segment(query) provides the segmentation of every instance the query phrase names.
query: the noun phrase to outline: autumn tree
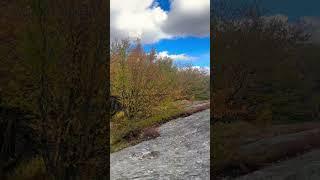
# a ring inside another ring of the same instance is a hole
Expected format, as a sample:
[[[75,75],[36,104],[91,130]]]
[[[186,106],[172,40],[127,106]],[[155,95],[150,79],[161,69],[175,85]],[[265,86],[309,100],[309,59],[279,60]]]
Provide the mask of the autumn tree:
[[[231,1],[225,1],[215,0],[216,5],[213,9],[214,15],[211,27],[213,31],[214,63],[215,68],[214,75],[214,87],[213,91],[215,104],[215,110],[218,114],[219,109],[227,109],[236,105],[238,109],[244,106],[253,113],[270,105],[280,109],[272,109],[278,115],[286,111],[280,108],[280,104],[291,101],[296,98],[296,102],[299,102],[299,96],[292,95],[304,91],[299,87],[302,82],[300,77],[302,64],[300,57],[297,50],[304,46],[310,36],[306,31],[306,26],[302,23],[290,23],[284,17],[276,16],[267,17],[262,7],[257,3],[249,4],[242,7],[237,6],[237,8],[232,7],[235,3]],[[291,94],[285,94],[290,88]]]
[[[21,79],[29,82],[28,86],[22,84],[22,88],[28,87],[29,91],[23,97],[27,107],[33,111],[39,117],[32,122],[32,126],[36,133],[39,146],[39,152],[44,161],[47,172],[50,178],[59,179],[73,178],[84,179],[103,176],[108,168],[108,159],[109,145],[107,136],[109,113],[108,96],[108,80],[109,76],[108,65],[107,30],[106,17],[107,1],[74,1],[26,0],[24,5],[30,8],[26,30],[20,33],[21,43],[18,48],[26,74]]]
[[[145,53],[140,42],[136,42],[135,47],[130,47],[129,41],[123,41],[121,42],[114,42],[111,56],[111,90],[112,94],[119,96],[126,115],[131,119],[142,117],[147,117],[151,116],[155,107],[165,100],[173,97],[178,94],[180,88],[175,81],[177,70],[173,67],[172,60],[167,58],[157,59],[155,50],[151,51],[149,54]]]

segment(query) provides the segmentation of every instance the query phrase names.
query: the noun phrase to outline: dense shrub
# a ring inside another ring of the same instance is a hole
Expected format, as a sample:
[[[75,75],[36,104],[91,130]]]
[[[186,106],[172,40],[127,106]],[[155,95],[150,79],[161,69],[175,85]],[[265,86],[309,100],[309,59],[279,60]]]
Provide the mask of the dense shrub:
[[[179,68],[175,66],[172,60],[168,58],[158,58],[154,49],[149,53],[145,53],[139,41],[132,45],[127,41],[121,41],[119,42],[113,42],[111,49],[111,94],[118,96],[123,107],[123,110],[129,119],[134,119],[151,117],[154,113],[154,109],[164,102],[170,101],[174,101],[182,99],[209,99],[209,76],[198,70],[191,68]]]

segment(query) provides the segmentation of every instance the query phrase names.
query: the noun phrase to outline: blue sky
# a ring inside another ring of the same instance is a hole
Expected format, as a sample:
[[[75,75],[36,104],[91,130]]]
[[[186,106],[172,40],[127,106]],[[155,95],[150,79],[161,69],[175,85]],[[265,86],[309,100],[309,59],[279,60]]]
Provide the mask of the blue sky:
[[[172,58],[176,64],[180,65],[184,64],[188,65],[210,68],[210,39],[209,35],[210,19],[210,0],[176,0],[172,1],[166,0],[111,0],[111,40],[114,36],[115,39],[128,38],[133,40],[139,37],[142,41],[145,52],[149,52],[151,48],[155,48],[160,57],[167,56]]]
[[[165,39],[153,44],[150,44],[144,45],[144,48],[147,52],[151,50],[151,48],[155,48],[158,52],[168,51],[170,55],[171,54],[185,54],[190,57],[194,57],[190,59],[192,60],[176,60],[175,62],[178,64],[191,64],[195,66],[205,67],[209,67],[210,65],[210,38],[208,37],[199,38],[195,37],[185,37],[187,38],[168,39],[170,40]]]
[[[187,54],[192,57],[196,57],[195,58],[194,60],[177,60],[176,63],[185,64],[191,64],[195,66],[205,67],[209,67],[210,65],[210,37],[208,36],[206,37],[199,38],[195,37],[191,37],[179,38],[167,40],[162,40],[159,42],[155,44],[149,45],[145,45],[145,51],[149,51],[151,47],[156,48],[156,50],[160,52],[162,51],[166,51],[166,50],[171,54]],[[158,3],[161,8],[166,11],[170,11],[170,4],[169,0],[157,0],[156,3]]]
[[[150,51],[151,48],[155,48],[158,52],[168,51],[169,54],[186,54],[191,57],[195,57],[191,60],[176,60],[175,62],[178,64],[191,64],[195,66],[206,67],[210,67],[210,39],[209,35],[205,37],[187,37],[171,39],[167,39],[161,40],[158,42],[154,44],[148,44],[144,46],[144,47],[146,51]],[[170,4],[169,0],[156,0],[158,1],[154,1],[154,3],[158,3],[159,6],[164,10],[168,12],[170,11]],[[208,24],[210,23],[209,21]]]
[[[158,3],[161,8],[166,11],[169,11],[170,9],[170,4],[169,0],[156,0],[158,1],[154,1],[154,3]]]

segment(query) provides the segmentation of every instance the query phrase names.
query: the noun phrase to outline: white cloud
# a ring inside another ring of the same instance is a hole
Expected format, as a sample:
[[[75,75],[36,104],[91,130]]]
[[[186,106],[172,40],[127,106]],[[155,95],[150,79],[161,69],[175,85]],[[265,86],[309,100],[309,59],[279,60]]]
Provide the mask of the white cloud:
[[[196,66],[192,66],[192,69],[196,69],[200,71],[207,73],[205,74],[210,74],[210,67],[205,66],[205,67]]]
[[[110,6],[111,12],[110,22],[111,32],[111,39],[117,39],[128,38],[133,39],[140,38],[145,43],[150,43],[158,40],[164,38],[169,38],[169,36],[162,32],[161,27],[162,23],[167,19],[167,13],[159,7],[155,6],[149,7],[153,5],[153,0],[111,0]]]
[[[199,66],[194,66],[188,67],[190,66],[186,66],[178,68],[181,70],[186,70],[190,69],[190,68],[194,70],[198,70],[205,73],[205,74],[210,75],[210,67],[206,66],[201,67]]]
[[[186,36],[190,35],[197,36],[207,36],[210,31],[210,0],[171,0],[171,10],[168,14],[168,17],[166,21],[163,25],[164,32],[177,36]]]
[[[171,9],[169,13],[160,8],[159,5],[152,0],[111,0],[110,8],[111,12],[110,19],[111,34],[111,39],[119,39],[128,38],[132,40],[138,38],[142,39],[142,43],[153,43],[163,39],[168,39],[176,37],[191,36],[204,36],[209,35],[209,27],[210,13],[209,9],[210,5],[210,0],[171,0]]]
[[[169,54],[168,51],[161,51],[163,52],[159,52],[157,55],[158,58],[163,58],[168,57],[172,59],[173,60],[194,60],[198,58],[190,56],[189,56],[185,54]]]

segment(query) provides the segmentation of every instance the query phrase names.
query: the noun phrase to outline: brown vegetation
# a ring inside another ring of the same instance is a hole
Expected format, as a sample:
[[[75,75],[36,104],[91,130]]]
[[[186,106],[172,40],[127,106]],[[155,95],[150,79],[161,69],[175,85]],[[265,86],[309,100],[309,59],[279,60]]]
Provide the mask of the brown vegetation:
[[[115,151],[141,141],[145,128],[150,128],[154,126],[180,116],[185,116],[196,111],[188,112],[178,103],[183,100],[209,100],[209,75],[192,67],[178,68],[170,58],[160,58],[156,56],[156,52],[154,49],[149,53],[145,53],[139,40],[135,43],[131,44],[127,39],[121,41],[116,41],[111,44],[111,54],[110,75],[111,95],[118,98],[122,108],[112,117],[111,134],[111,151]]]
[[[76,178],[85,179],[104,176],[108,166],[107,161],[109,146],[107,135],[109,113],[108,102],[108,84],[109,73],[107,63],[107,26],[106,22],[107,12],[107,1],[62,1],[22,0],[24,1],[0,2],[6,16],[1,16],[9,25],[0,35],[8,44],[1,46],[1,54],[6,55],[0,58],[1,67],[0,72],[5,78],[1,79],[0,102],[4,107],[13,107],[26,111],[31,118],[25,118],[19,122],[28,128],[32,129],[31,137],[36,147],[33,154],[22,157],[27,161],[33,158],[35,154],[39,156],[43,162],[46,179],[55,179]],[[0,145],[1,149],[16,145],[15,137],[21,133],[20,129],[15,128],[17,124],[15,120],[11,119],[1,119],[1,124],[11,131],[3,136],[6,142]],[[12,170],[0,174],[7,177]],[[15,154],[16,148],[12,148],[9,154]],[[8,152],[1,151],[1,155],[8,155]],[[85,171],[90,166],[91,173]],[[14,155],[9,158],[15,159]]]
[[[304,151],[304,145],[310,144],[315,145],[312,137],[306,136],[313,142],[304,142],[297,136],[290,142],[282,142],[278,144],[274,142],[274,146],[262,143],[255,148],[250,148],[247,153],[241,152],[241,147],[258,140],[266,139],[274,135],[271,130],[280,124],[284,127],[278,131],[284,134],[300,130],[297,126],[302,126],[305,121],[318,120],[319,94],[319,71],[315,69],[319,67],[319,45],[311,42],[307,24],[301,21],[297,22],[288,22],[275,16],[266,18],[265,10],[258,3],[248,4],[240,7],[231,1],[225,1],[215,0],[213,8],[214,14],[212,18],[211,28],[213,33],[214,61],[212,99],[213,97],[213,131],[212,136],[214,148],[214,172],[224,171],[224,175],[234,175],[260,167],[264,163],[269,163],[275,160]],[[293,129],[292,123],[297,123]]]
[[[179,100],[197,98],[199,97],[192,97],[196,95],[204,96],[204,98],[209,98],[209,76],[198,70],[190,68],[182,69],[177,68],[169,58],[157,58],[155,49],[148,54],[144,51],[138,39],[137,43],[131,49],[129,41],[124,40],[119,42],[113,42],[111,49],[111,73],[111,94],[119,97],[121,103],[125,114],[129,119],[144,118],[152,116],[156,107],[161,106],[162,103],[173,102]]]

